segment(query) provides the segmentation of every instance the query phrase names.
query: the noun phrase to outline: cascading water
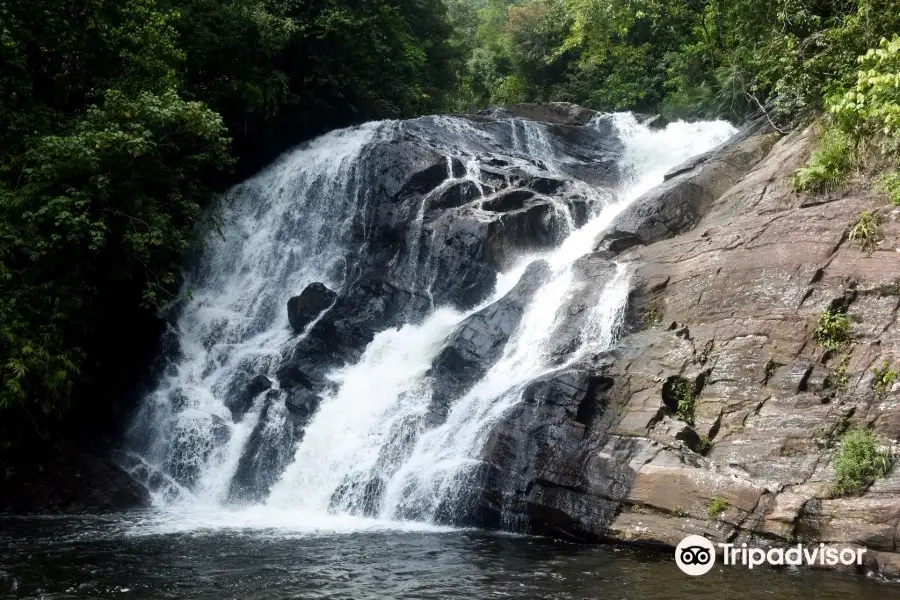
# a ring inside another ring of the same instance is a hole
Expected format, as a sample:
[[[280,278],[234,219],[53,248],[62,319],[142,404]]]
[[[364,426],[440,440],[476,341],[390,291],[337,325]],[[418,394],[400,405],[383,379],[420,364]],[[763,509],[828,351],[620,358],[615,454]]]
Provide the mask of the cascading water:
[[[157,505],[203,507],[204,515],[183,527],[211,524],[212,507],[223,511],[240,460],[252,435],[272,435],[265,452],[279,456],[279,475],[263,503],[239,509],[244,518],[235,520],[234,508],[217,524],[283,526],[289,512],[312,528],[325,527],[324,515],[349,515],[352,528],[374,520],[432,522],[454,499],[468,471],[474,468],[493,425],[520,400],[524,387],[536,378],[560,370],[586,354],[606,349],[614,342],[628,296],[628,267],[619,264],[613,277],[596,293],[582,336],[562,364],[547,353],[563,317],[559,312],[577,283],[572,265],[593,249],[595,238],[628,203],[659,182],[667,169],[727,139],[735,130],[725,122],[675,123],[660,131],[650,131],[628,113],[612,117],[624,147],[617,201],[577,180],[569,185],[592,203],[593,217],[577,230],[568,203],[552,200],[568,236],[554,249],[526,251],[498,277],[493,294],[468,311],[437,305],[423,319],[378,332],[355,362],[329,372],[330,384],[298,443],[285,445],[280,433],[288,421],[283,402],[265,404],[265,395],[257,396],[247,413],[234,423],[228,400],[249,373],[273,374],[298,342],[283,313],[284,300],[315,280],[341,291],[354,277],[353,262],[366,251],[355,232],[371,226],[367,216],[370,188],[359,172],[360,159],[374,143],[404,134],[428,138],[428,132],[404,130],[404,123],[375,123],[329,134],[292,153],[228,194],[228,219],[223,237],[210,237],[187,281],[191,296],[178,311],[175,321],[180,350],[168,366],[156,390],[146,400],[131,432],[136,450],[128,467],[154,490]],[[406,234],[403,271],[427,293],[442,274],[422,267],[429,234],[423,224],[430,199],[454,185],[471,181],[477,188],[476,202],[493,199],[489,169],[496,156],[525,170],[561,175],[569,168],[543,125],[529,121],[505,120],[507,150],[496,146],[497,137],[461,118],[437,117],[432,140],[448,157],[446,181],[423,199]],[[433,428],[426,424],[432,393],[430,368],[448,337],[470,316],[504,298],[534,260],[545,260],[548,270],[526,304],[516,328],[489,370],[453,401],[445,420]]]

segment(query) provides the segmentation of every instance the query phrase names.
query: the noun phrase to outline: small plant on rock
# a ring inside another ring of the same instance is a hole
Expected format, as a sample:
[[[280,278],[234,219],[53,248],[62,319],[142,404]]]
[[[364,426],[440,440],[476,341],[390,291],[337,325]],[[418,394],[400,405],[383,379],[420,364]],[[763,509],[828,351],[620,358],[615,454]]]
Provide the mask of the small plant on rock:
[[[869,211],[863,211],[859,216],[850,231],[848,238],[851,242],[857,243],[862,250],[871,252],[883,238],[881,226],[881,217],[876,213]]]
[[[644,313],[641,320],[642,330],[651,329],[659,324],[662,318],[661,312],[658,307],[653,306],[647,309]]]
[[[876,398],[881,399],[891,390],[898,377],[898,372],[892,369],[889,362],[885,359],[880,367],[874,367],[873,372],[874,377],[873,384],[873,388],[875,391]]]
[[[672,385],[672,394],[676,403],[676,416],[693,425],[694,417],[694,408],[695,400],[693,387],[690,382],[682,378],[677,378]]]
[[[815,337],[819,344],[831,351],[835,351],[839,350],[849,342],[851,337],[850,332],[850,320],[846,313],[841,312],[837,310],[826,310],[820,315],[817,328],[815,331]]]
[[[841,439],[840,449],[834,463],[837,493],[844,495],[848,494],[855,495],[861,493],[871,485],[877,478],[885,476],[892,469],[893,463],[891,455],[879,449],[874,434],[868,429],[856,428],[845,433]]]
[[[711,499],[708,511],[709,517],[710,519],[714,519],[722,512],[727,508],[727,502],[723,498],[719,497],[715,497]]]
[[[849,366],[850,356],[849,354],[845,354],[842,358],[836,370],[831,373],[828,377],[829,384],[839,391],[845,391],[849,383],[849,375],[847,371]]]
[[[701,436],[699,440],[698,447],[698,452],[705,455],[709,451],[712,446],[712,442],[708,436]]]

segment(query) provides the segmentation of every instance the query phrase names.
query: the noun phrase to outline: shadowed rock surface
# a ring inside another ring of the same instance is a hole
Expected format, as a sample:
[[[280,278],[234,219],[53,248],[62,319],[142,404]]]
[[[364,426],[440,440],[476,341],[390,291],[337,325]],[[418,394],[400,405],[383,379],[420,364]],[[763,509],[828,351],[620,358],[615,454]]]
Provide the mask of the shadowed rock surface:
[[[338,295],[322,283],[316,282],[306,287],[300,295],[288,299],[287,307],[289,323],[295,332],[302,333],[306,326],[310,323],[332,304]]]
[[[528,303],[542,281],[549,273],[549,267],[545,261],[536,261],[530,264],[516,286],[502,298],[464,320],[448,338],[443,348],[432,363],[432,397],[426,422],[428,426],[437,426],[444,422],[450,407],[450,402],[466,391],[469,387],[482,378],[502,354],[509,338],[516,330]]]
[[[44,454],[27,454],[4,462],[4,469],[0,479],[0,513],[38,512],[43,513],[105,513],[146,507],[150,505],[150,497],[146,488],[106,456],[88,452],[79,452],[69,448],[43,449]]]

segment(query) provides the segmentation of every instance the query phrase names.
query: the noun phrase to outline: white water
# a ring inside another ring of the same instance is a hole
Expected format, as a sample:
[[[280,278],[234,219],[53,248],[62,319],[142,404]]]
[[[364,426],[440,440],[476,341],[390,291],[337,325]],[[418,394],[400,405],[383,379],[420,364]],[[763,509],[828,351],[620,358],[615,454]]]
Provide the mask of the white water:
[[[625,179],[617,198],[552,252],[526,258],[500,277],[493,296],[467,314],[439,307],[422,323],[379,333],[357,363],[331,373],[337,390],[325,397],[289,464],[263,506],[223,508],[241,452],[262,410],[261,397],[243,420],[233,425],[222,398],[236,369],[270,374],[292,345],[282,301],[314,280],[340,290],[348,254],[344,239],[365,195],[355,180],[354,161],[367,144],[396,125],[387,122],[330,134],[291,154],[238,189],[226,239],[210,241],[216,245],[199,287],[179,320],[183,359],[175,364],[145,406],[145,416],[139,423],[148,441],[141,460],[158,471],[176,452],[180,434],[201,451],[194,453],[197,482],[189,490],[171,484],[155,498],[169,516],[147,528],[259,527],[309,531],[341,531],[372,527],[420,528],[432,520],[441,502],[452,497],[459,478],[472,466],[492,427],[519,400],[523,387],[535,378],[566,366],[551,365],[545,353],[558,326],[557,312],[574,288],[573,261],[592,251],[595,238],[619,212],[642,193],[661,182],[664,171],[726,140],[735,130],[725,122],[674,124],[657,133],[638,125],[630,114],[615,116],[627,150],[621,167]],[[448,336],[465,317],[502,297],[515,285],[529,261],[545,258],[552,272],[532,299],[500,359],[468,393],[455,400],[444,425],[426,431],[422,422],[430,400],[429,367]],[[569,357],[568,365],[587,353],[608,348],[615,340],[628,292],[628,268],[619,264],[615,277],[597,295],[580,347]],[[531,122],[513,121],[513,142],[519,151],[535,153],[551,172],[556,171],[556,156],[541,127]],[[367,482],[381,480],[385,499],[376,508],[377,519],[362,519]],[[216,418],[230,431],[227,443],[215,446],[210,436]],[[172,392],[177,389],[187,397],[189,409],[175,414],[170,410]],[[449,137],[471,135],[465,121],[447,118]],[[286,223],[315,219],[301,230],[314,232],[298,237]],[[477,161],[468,158],[466,178],[478,181]],[[216,327],[216,334],[217,344],[203,344]]]

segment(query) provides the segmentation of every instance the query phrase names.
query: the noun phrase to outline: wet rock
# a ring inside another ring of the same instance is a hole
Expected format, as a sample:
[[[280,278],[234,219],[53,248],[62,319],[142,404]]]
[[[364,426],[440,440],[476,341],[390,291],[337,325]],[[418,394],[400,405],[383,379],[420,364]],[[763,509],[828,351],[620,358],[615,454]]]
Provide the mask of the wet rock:
[[[260,374],[250,377],[246,372],[240,372],[238,375],[239,382],[232,386],[234,393],[230,394],[225,400],[225,404],[231,413],[234,422],[240,421],[253,404],[256,397],[272,387],[272,382],[267,376]]]
[[[476,471],[491,474],[474,481],[465,494],[472,511],[506,527],[579,539],[609,539],[675,545],[687,534],[701,534],[712,540],[780,547],[798,539],[807,543],[870,548],[869,571],[888,575],[898,573],[895,534],[900,524],[900,472],[896,469],[856,498],[834,495],[834,459],[840,435],[850,426],[870,426],[885,447],[897,440],[900,421],[896,390],[879,400],[871,393],[871,366],[900,359],[897,290],[890,282],[900,280],[893,242],[867,255],[844,242],[846,229],[875,199],[855,187],[824,202],[791,191],[791,174],[808,158],[814,136],[807,130],[776,141],[757,134],[738,136],[732,145],[692,162],[646,198],[664,199],[648,212],[623,213],[635,227],[621,226],[604,240],[611,251],[583,258],[573,267],[579,278],[601,282],[608,277],[610,253],[634,266],[625,335],[613,349],[530,384],[519,401],[492,430]],[[819,313],[837,302],[847,309],[853,323],[854,343],[838,355],[827,353],[813,338]],[[687,381],[692,414],[679,416],[670,383],[678,378]],[[574,331],[591,302],[576,296],[565,305]],[[885,240],[900,241],[900,223],[884,222]],[[697,176],[725,156],[732,157],[714,169],[716,177]],[[559,335],[561,356],[578,345]],[[828,378],[844,373],[843,388],[836,389]]]
[[[259,419],[251,434],[230,485],[230,497],[232,501],[244,503],[263,501],[268,495],[270,490],[293,458],[296,446],[302,438],[302,430],[294,426],[285,403],[279,391],[271,390],[266,395],[266,401]]]
[[[290,391],[285,401],[289,417],[295,425],[302,426],[307,424],[318,407],[322,399],[318,394],[314,393],[311,389],[303,387],[299,387]]]
[[[650,115],[645,118],[639,120],[640,123],[652,130],[660,130],[664,129],[669,125],[670,121],[661,115],[657,114],[658,115]]]
[[[428,418],[428,425],[435,426],[444,421],[452,403],[456,399],[482,377],[501,355],[506,344],[517,328],[528,302],[549,272],[549,267],[545,261],[536,261],[529,266],[516,286],[501,299],[464,320],[450,336],[441,351],[432,363],[433,389]]]
[[[287,304],[288,318],[291,326],[296,332],[300,333],[314,320],[335,301],[337,294],[322,283],[316,282],[307,286],[300,295],[290,298]]]
[[[717,150],[698,157],[675,169],[666,182],[643,195],[616,217],[611,226],[599,237],[596,249],[620,252],[637,245],[644,245],[663,240],[687,231],[696,226],[720,196],[763,159],[777,139],[774,133],[752,137],[721,147]]]
[[[508,116],[544,122],[571,125],[585,125],[598,114],[594,111],[568,102],[553,102],[549,103],[523,103],[486,111],[482,113],[497,117],[504,117]]]
[[[53,448],[30,453],[26,456],[13,457],[7,456],[3,459],[4,473],[0,480],[0,513],[33,514],[68,513],[105,513],[146,507],[150,506],[150,496],[146,489],[105,454],[73,451],[69,448]]]
[[[493,189],[481,187],[473,181],[469,180],[461,180],[453,183],[439,192],[429,197],[427,201],[427,207],[429,211],[435,212],[460,207],[481,197],[482,193],[491,193]]]
[[[516,189],[500,194],[489,200],[482,202],[482,209],[488,211],[502,213],[521,209],[525,207],[526,202],[535,196],[535,192],[528,189]]]

